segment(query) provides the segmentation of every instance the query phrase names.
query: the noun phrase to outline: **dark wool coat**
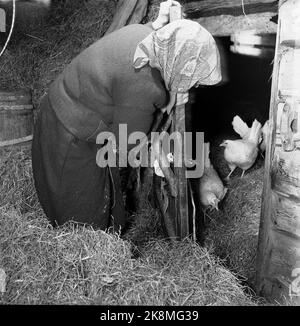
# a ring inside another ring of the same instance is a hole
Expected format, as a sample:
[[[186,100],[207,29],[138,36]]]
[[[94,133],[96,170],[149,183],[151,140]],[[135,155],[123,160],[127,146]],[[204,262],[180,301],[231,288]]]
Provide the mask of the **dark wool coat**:
[[[146,66],[138,70],[133,68],[132,63],[137,44],[153,31],[148,25],[134,24],[120,29],[100,39],[81,53],[71,62],[51,85],[48,93],[42,101],[35,127],[32,151],[33,171],[36,189],[41,204],[47,216],[53,224],[62,224],[67,221],[71,220],[88,224],[105,229],[110,226],[119,227],[125,225],[125,214],[122,199],[118,168],[100,168],[96,163],[97,146],[94,141],[100,131],[113,131],[118,138],[118,129],[119,123],[127,123],[128,135],[134,131],[149,132],[156,109],[165,106],[167,99],[164,83],[159,71]]]

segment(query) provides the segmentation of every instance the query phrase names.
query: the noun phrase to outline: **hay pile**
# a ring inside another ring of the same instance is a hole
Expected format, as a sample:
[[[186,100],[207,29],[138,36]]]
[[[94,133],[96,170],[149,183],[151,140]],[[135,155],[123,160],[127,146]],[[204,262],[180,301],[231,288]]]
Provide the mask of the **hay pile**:
[[[215,253],[226,261],[226,265],[233,271],[239,275],[249,286],[253,287],[255,282],[256,256],[259,226],[261,205],[261,199],[263,184],[263,169],[264,163],[263,158],[259,157],[253,167],[245,173],[243,179],[240,178],[241,174],[241,169],[236,169],[227,185],[229,190],[218,212],[209,213],[209,217],[206,240],[206,244],[211,244],[215,249]],[[212,145],[211,160],[223,181],[229,172],[223,154],[224,148],[218,146],[223,139],[235,139],[237,135],[229,134],[217,137]]]
[[[76,0],[57,1],[56,7],[51,11],[47,20],[28,33],[20,31],[16,31],[8,48],[0,59],[0,88],[3,89],[13,90],[17,88],[28,88],[32,91],[33,97],[33,104],[37,107],[43,94],[46,92],[49,85],[72,59],[80,52],[102,36],[109,26],[113,16],[117,0],[92,0],[86,1]]]
[[[149,241],[137,259],[132,257],[132,244],[128,241],[123,240],[117,235],[71,225],[55,230],[48,224],[44,218],[33,214],[21,215],[15,210],[5,211],[1,209],[0,214],[0,236],[1,260],[0,264],[8,276],[7,292],[0,297],[0,304],[90,304],[113,305],[251,305],[255,304],[244,293],[235,276],[221,265],[219,261],[206,250],[188,241],[172,245],[168,241],[158,240]]]
[[[31,170],[30,147],[0,150],[1,163],[0,168],[1,181],[0,191],[0,266],[7,274],[6,292],[0,296],[0,304],[88,304],[123,305],[255,305],[256,301],[244,292],[245,289],[238,280],[209,249],[203,248],[188,240],[173,245],[163,238],[158,215],[149,205],[145,205],[135,217],[135,221],[131,229],[121,238],[119,234],[111,234],[103,231],[71,224],[55,230],[47,221],[39,205],[34,190]]]
[[[0,268],[4,269],[7,275],[6,293],[0,295],[0,304],[84,304],[151,305],[257,305],[256,301],[245,292],[245,288],[233,273],[229,271],[209,247],[203,248],[187,240],[174,245],[164,240],[157,213],[147,204],[139,211],[131,228],[122,238],[118,235],[70,224],[58,229],[53,229],[48,223],[39,205],[33,185],[30,154],[30,147],[16,147],[12,149],[0,149]],[[73,1],[64,2],[42,27],[31,32],[31,36],[16,35],[5,54],[1,59],[0,70],[0,87],[5,89],[30,88],[33,93],[33,100],[36,108],[51,82],[71,59],[84,48],[103,35],[112,18],[116,1],[103,0]],[[211,238],[218,254],[224,254],[219,250],[223,245],[220,239],[213,238],[213,229],[211,224]],[[159,1],[154,1],[148,15],[156,15]],[[221,235],[229,241],[230,228]],[[220,225],[215,224],[216,235]]]

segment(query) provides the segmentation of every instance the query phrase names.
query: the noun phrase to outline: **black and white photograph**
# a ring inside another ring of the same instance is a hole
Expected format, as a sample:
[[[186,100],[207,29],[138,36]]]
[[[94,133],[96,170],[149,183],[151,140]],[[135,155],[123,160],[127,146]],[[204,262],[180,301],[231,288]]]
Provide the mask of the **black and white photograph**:
[[[121,321],[131,324],[141,321],[201,321],[206,307],[292,307],[300,304],[300,0],[0,0],[0,306],[8,308],[11,315],[16,315],[19,307],[62,308],[91,309],[96,321]]]

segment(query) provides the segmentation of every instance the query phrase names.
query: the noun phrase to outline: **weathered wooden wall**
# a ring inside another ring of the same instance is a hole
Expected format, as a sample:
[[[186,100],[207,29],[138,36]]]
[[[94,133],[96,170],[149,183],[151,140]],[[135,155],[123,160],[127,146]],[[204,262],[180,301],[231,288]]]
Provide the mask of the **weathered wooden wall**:
[[[260,228],[257,267],[257,292],[273,301],[285,302],[291,300],[293,304],[300,305],[300,164],[300,157],[299,142],[294,142],[296,133],[299,128],[300,98],[300,57],[298,45],[300,25],[300,0],[287,0],[280,3],[276,51],[273,76],[270,110],[270,116],[271,122],[270,126],[271,136],[268,143],[266,157],[261,221]]]

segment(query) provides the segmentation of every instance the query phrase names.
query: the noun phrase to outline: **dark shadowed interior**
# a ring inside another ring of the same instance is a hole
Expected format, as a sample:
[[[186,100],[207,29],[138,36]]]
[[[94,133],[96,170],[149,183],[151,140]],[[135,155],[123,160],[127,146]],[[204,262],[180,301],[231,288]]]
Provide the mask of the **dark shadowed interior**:
[[[229,37],[217,38],[217,42],[223,44],[221,53],[222,71],[228,81],[221,85],[213,86],[200,87],[191,91],[191,99],[192,129],[195,131],[205,131],[205,137],[206,141],[212,141],[215,136],[221,133],[232,132],[231,120],[234,116],[239,115],[250,127],[252,122],[255,118],[263,124],[268,118],[271,86],[272,66],[273,58],[263,58],[231,53],[230,48],[231,41]]]

